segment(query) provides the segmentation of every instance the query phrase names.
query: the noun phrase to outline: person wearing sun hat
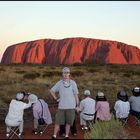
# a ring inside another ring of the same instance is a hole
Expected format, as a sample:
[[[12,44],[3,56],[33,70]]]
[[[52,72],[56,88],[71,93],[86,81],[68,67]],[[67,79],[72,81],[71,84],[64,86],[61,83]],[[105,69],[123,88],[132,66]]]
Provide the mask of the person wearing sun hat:
[[[50,111],[47,103],[42,99],[38,99],[38,98],[35,94],[32,94],[30,95],[29,96],[30,103],[31,102],[33,103],[32,107],[34,120],[34,128],[32,132],[35,134],[41,133],[40,134],[44,131],[42,131],[42,127],[40,126],[38,120],[40,119],[38,118],[43,118],[45,123],[45,124],[50,125],[52,123],[52,119]]]
[[[132,93],[133,95],[129,98],[130,106],[130,114],[131,114],[137,117],[140,117],[140,87],[136,87],[132,89]]]
[[[97,94],[96,99],[96,120],[100,120],[105,121],[110,120],[112,115],[111,116],[109,102],[107,100],[104,94],[104,93],[99,91]]]
[[[115,102],[114,111],[115,112],[113,112],[115,116],[115,118],[117,118],[121,121],[123,122],[121,123],[126,122],[127,124],[128,117],[130,110],[130,103],[128,101],[128,97],[127,93],[123,90],[122,90],[118,92],[117,95],[117,99],[119,99]]]
[[[31,104],[30,100],[28,104],[24,103],[25,92],[18,92],[16,95],[16,99],[12,99],[10,103],[8,112],[6,116],[5,121],[7,127],[6,128],[6,137],[8,138],[10,134],[10,128],[13,126],[19,126],[19,136],[20,138],[23,132],[23,126],[24,120],[23,122],[24,109],[26,109],[30,107],[31,107],[32,102]]]
[[[85,90],[84,93],[85,98],[84,99],[80,101],[80,122],[81,128],[82,130],[86,130],[88,129],[87,122],[85,121],[89,121],[94,119],[95,115],[95,102],[96,104],[95,100],[90,97],[91,95],[90,91],[89,90]]]

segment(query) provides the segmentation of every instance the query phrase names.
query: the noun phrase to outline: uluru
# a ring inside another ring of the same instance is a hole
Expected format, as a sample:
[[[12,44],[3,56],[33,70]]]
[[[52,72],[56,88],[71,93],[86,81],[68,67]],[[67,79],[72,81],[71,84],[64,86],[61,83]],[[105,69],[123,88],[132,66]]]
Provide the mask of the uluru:
[[[98,61],[105,64],[140,64],[140,50],[138,47],[120,42],[116,41],[106,40],[87,38],[78,37],[76,38],[54,39],[43,39],[25,42],[17,44],[12,45],[8,47],[7,48],[4,53],[1,62],[3,64],[13,64],[11,63],[25,64],[29,63],[34,64],[65,64],[84,63],[88,61],[88,60],[92,60],[94,64],[94,59],[96,62]]]

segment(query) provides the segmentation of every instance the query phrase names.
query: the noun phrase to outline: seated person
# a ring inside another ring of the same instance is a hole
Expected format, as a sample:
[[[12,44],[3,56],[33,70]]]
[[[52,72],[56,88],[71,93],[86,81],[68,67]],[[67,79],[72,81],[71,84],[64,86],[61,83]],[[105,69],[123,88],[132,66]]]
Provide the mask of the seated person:
[[[103,92],[98,92],[96,98],[96,120],[100,120],[104,121],[111,120],[111,116],[109,103],[106,98]]]
[[[87,121],[93,120],[95,115],[95,102],[96,104],[95,100],[90,97],[90,91],[89,90],[85,90],[84,93],[85,98],[84,99],[80,101],[80,125],[82,126],[82,130],[87,130],[88,129],[87,125]]]
[[[32,103],[30,102],[27,104],[22,101],[24,101],[25,93],[26,92],[20,92],[16,94],[16,99],[12,99],[9,106],[9,110],[7,115],[5,119],[6,127],[7,125],[6,132],[6,137],[8,138],[10,134],[10,131],[11,127],[19,126],[19,136],[20,138],[23,132],[23,121],[24,109],[26,109],[32,106],[31,105]]]
[[[130,106],[130,114],[134,115],[135,116],[140,119],[140,87],[135,87],[135,89],[134,87],[132,91],[133,95],[129,98]]]
[[[130,103],[128,101],[128,96],[125,91],[121,90],[123,91],[118,92],[117,97],[118,100],[115,102],[114,111],[115,111],[114,114],[115,112],[115,117],[119,119],[119,120],[123,122],[128,120],[128,117],[130,109]]]
[[[33,133],[35,134],[42,133],[42,130],[40,130],[41,126],[39,128],[39,124],[38,122],[39,118],[43,118],[45,122],[45,124],[49,124],[48,125],[52,123],[52,119],[51,114],[49,110],[48,105],[43,99],[37,99],[37,102],[33,104],[32,108],[33,108],[34,123],[34,128]],[[30,95],[30,98],[35,98],[35,95],[31,94],[33,95]]]

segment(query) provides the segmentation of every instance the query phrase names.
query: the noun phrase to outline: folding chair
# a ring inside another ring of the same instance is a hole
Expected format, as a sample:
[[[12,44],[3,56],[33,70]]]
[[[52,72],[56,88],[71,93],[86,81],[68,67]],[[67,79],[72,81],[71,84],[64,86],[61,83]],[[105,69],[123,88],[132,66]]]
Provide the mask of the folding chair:
[[[133,116],[134,120],[132,124],[136,125],[140,125],[140,112],[135,112],[137,111],[130,110],[130,114]]]
[[[93,120],[87,120],[83,119],[86,121],[86,127],[81,129],[84,130],[90,130],[92,124],[95,123],[93,118]]]
[[[48,126],[48,124],[43,124],[45,125],[39,125],[38,130],[38,131],[40,134],[41,136],[44,132],[45,133],[46,130]]]
[[[7,139],[12,139],[14,136],[15,135],[19,138],[20,138],[18,132],[19,126],[11,126],[13,127],[9,126],[10,130],[9,136],[7,136]]]
[[[92,120],[86,120],[86,125],[87,123],[88,130],[90,130],[92,124],[95,123],[94,119]]]
[[[126,126],[128,123],[128,117],[124,118],[119,118],[119,121],[121,121],[123,126]]]
[[[140,125],[140,116],[134,116],[134,120],[133,124],[136,125]]]

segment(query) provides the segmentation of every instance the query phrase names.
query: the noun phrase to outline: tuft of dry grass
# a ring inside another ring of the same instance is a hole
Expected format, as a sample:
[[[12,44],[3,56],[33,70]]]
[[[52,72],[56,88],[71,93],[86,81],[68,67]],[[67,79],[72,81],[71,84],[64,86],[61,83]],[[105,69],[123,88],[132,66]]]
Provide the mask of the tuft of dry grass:
[[[127,139],[128,137],[128,135],[126,131],[122,125],[120,121],[116,120],[112,117],[113,118],[109,121],[100,121],[98,122],[97,120],[95,124],[91,124],[90,126],[91,130],[90,132],[85,133],[84,137],[86,138],[84,139]]]

